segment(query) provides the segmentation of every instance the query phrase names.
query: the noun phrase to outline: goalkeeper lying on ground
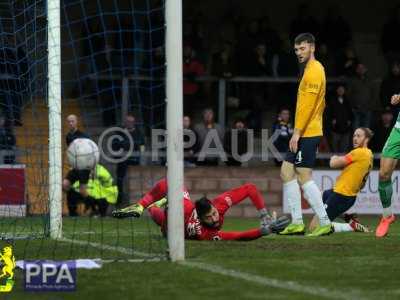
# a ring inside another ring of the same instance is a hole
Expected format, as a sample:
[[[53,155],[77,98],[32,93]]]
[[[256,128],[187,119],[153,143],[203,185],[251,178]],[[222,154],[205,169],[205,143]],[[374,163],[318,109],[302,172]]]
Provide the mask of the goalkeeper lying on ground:
[[[270,216],[265,206],[264,199],[254,184],[249,183],[221,194],[214,199],[210,200],[204,197],[194,203],[191,202],[189,193],[185,187],[183,192],[184,210],[185,238],[199,240],[252,240],[271,233],[279,232],[285,228],[289,223],[289,219],[285,217],[281,217],[277,219]],[[147,208],[152,218],[161,228],[162,233],[166,236],[167,230],[167,211],[160,208],[166,204],[167,186],[167,182],[164,178],[156,184],[147,194],[136,203],[123,209],[114,211],[113,216],[117,218],[134,217],[140,217],[145,209]],[[221,231],[223,224],[225,214],[230,207],[239,203],[247,198],[248,196],[259,213],[260,219],[260,227],[245,231]]]

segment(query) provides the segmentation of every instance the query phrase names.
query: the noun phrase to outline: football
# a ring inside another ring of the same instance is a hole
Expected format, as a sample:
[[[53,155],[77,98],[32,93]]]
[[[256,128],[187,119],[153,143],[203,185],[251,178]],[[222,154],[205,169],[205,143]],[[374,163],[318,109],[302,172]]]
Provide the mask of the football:
[[[69,146],[67,150],[67,155],[68,161],[70,165],[73,169],[82,170],[86,170],[93,169],[99,161],[99,156],[100,156],[98,147],[96,143],[89,139],[85,138],[78,138],[73,141]]]

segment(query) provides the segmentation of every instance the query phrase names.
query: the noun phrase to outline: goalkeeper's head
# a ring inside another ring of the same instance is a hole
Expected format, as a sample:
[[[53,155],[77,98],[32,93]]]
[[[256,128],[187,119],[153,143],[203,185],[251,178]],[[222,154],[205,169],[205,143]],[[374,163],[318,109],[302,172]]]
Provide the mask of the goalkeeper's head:
[[[213,206],[210,200],[205,197],[201,198],[195,202],[196,211],[201,223],[205,226],[213,228],[218,228],[220,225],[220,218],[218,210]]]
[[[294,45],[294,50],[300,64],[306,64],[310,59],[314,59],[315,57],[315,37],[310,33],[301,33],[295,38]]]

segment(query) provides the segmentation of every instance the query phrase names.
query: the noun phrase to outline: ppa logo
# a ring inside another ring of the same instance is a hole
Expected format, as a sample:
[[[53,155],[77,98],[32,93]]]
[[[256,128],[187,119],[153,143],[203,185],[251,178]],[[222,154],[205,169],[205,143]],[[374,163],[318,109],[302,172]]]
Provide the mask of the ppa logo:
[[[35,261],[24,261],[25,279],[25,291],[76,291],[76,265],[75,261],[54,261],[39,260]]]
[[[2,252],[0,255],[0,261],[1,267],[0,280],[2,280],[0,284],[0,292],[10,292],[12,289],[14,285],[14,270],[16,266],[15,260],[12,249],[12,246],[8,246],[4,247]],[[2,281],[5,279],[5,282]]]

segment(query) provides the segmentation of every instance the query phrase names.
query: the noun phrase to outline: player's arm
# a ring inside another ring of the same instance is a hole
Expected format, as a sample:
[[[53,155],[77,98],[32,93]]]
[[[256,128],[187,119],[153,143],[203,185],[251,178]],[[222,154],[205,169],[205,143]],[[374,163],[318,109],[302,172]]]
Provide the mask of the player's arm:
[[[391,99],[391,103],[392,105],[396,105],[400,103],[400,94],[396,94],[392,96]]]
[[[257,228],[258,229],[252,229],[244,231],[220,231],[215,235],[211,238],[214,240],[230,240],[243,241],[247,241],[257,239],[263,236],[261,229]]]
[[[352,163],[354,159],[353,160],[353,155],[350,153],[344,156],[337,156],[335,155],[331,157],[330,162],[329,164],[331,168],[340,169],[338,168],[343,168]]]

